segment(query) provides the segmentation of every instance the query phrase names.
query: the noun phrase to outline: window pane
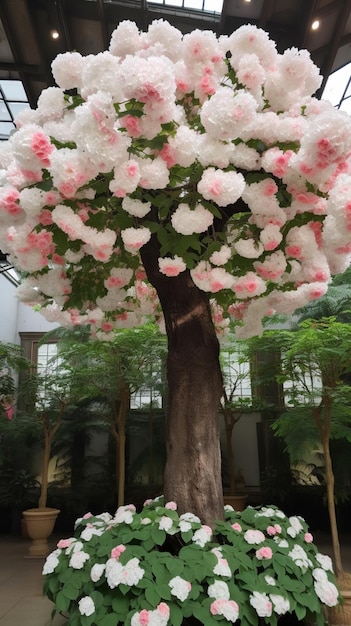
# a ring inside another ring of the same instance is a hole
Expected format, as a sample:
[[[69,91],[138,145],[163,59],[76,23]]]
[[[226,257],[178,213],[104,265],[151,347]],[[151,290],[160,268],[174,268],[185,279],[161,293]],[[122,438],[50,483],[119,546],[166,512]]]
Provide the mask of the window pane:
[[[203,0],[185,0],[184,3],[184,7],[198,10],[202,10],[203,8]]]
[[[0,85],[4,93],[6,99],[11,100],[23,101],[27,101],[27,97],[25,91],[21,82],[16,80],[10,81],[12,80],[1,80]]]
[[[3,101],[0,101],[0,120],[3,121],[11,121],[11,117],[9,112]]]
[[[221,13],[223,5],[223,0],[205,0],[204,5],[204,10],[214,12]]]
[[[8,139],[9,135],[14,128],[14,126],[12,123],[8,122],[1,122],[0,120],[0,138],[1,140]]]
[[[14,103],[9,102],[9,106],[12,114],[14,118],[22,111],[25,109],[29,109],[30,108],[29,103],[25,102]]]

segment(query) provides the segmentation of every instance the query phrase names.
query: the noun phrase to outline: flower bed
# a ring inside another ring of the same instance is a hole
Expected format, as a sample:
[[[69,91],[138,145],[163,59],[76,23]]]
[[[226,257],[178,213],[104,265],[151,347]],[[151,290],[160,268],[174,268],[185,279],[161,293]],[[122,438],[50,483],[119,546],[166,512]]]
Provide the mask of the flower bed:
[[[259,623],[275,625],[282,614],[294,613],[299,621],[311,616],[316,624],[324,625],[323,606],[336,606],[339,598],[330,557],[320,554],[306,523],[300,516],[288,517],[276,507],[247,508],[242,513],[225,506],[225,520],[217,522],[213,530],[191,513],[179,515],[173,502],[164,503],[163,497],[146,502],[139,514],[133,504],[119,507],[114,517],[107,513],[94,516],[89,513],[76,521],[74,537],[60,540],[56,549],[47,558],[43,568],[45,593],[55,604],[54,612],[68,613],[68,626],[153,626],[180,625],[189,618],[207,626],[215,626],[220,622],[237,622],[244,626],[254,626]]]

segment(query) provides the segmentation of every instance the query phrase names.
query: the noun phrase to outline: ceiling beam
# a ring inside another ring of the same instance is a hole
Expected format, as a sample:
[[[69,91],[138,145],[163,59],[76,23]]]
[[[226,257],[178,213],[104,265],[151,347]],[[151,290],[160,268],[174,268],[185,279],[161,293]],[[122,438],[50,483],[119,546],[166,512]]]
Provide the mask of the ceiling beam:
[[[104,50],[107,50],[109,46],[110,36],[107,21],[105,8],[105,4],[104,0],[97,0],[98,15],[101,29],[103,44]]]
[[[338,1],[339,11],[332,37],[328,47],[328,53],[321,67],[321,72],[324,77],[320,88],[317,93],[322,94],[334,63],[337,52],[341,44],[345,29],[346,24],[351,14],[351,0],[345,0],[342,5]]]

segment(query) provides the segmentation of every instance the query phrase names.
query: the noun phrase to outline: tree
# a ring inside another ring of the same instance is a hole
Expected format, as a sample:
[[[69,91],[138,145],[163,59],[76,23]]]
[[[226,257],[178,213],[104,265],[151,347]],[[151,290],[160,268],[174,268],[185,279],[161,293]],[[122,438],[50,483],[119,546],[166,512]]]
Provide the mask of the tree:
[[[343,438],[351,442],[351,421],[349,415],[351,396],[350,386],[343,383],[342,377],[351,371],[351,325],[337,322],[332,318],[325,318],[318,321],[310,320],[302,322],[298,330],[293,332],[285,331],[285,348],[282,352],[282,380],[288,381],[293,385],[290,391],[292,408],[283,413],[273,426],[274,430],[284,439],[293,462],[301,459],[301,453],[306,446],[319,440],[322,446],[325,466],[325,475],[328,509],[336,573],[339,577],[343,572],[340,550],[335,505],[335,480],[330,449],[330,438]]]
[[[17,390],[16,385],[16,378],[20,370],[28,369],[29,365],[23,354],[20,346],[12,343],[0,342],[0,415],[6,413],[10,420],[11,419],[13,410],[16,403]]]
[[[247,24],[228,37],[218,37],[210,31],[183,34],[163,20],[157,20],[142,34],[133,22],[122,22],[114,31],[108,51],[83,58],[78,52],[61,54],[51,64],[57,86],[42,91],[37,109],[20,115],[16,131],[2,150],[1,247],[27,276],[19,292],[21,299],[39,308],[46,318],[65,324],[89,323],[96,337],[109,336],[113,328],[138,325],[152,314],[166,330],[168,341],[167,459],[164,484],[165,499],[177,501],[180,512],[192,511],[208,524],[223,516],[218,416],[222,388],[217,331],[224,332],[228,315],[238,320],[238,336],[261,333],[261,319],[273,310],[287,314],[325,293],[330,275],[344,270],[350,261],[349,221],[351,121],[348,115],[313,97],[322,80],[307,51],[287,50],[281,55],[265,32]]]
[[[125,463],[126,422],[130,404],[131,395],[144,385],[156,387],[162,383],[154,378],[161,371],[165,350],[165,342],[155,325],[150,324],[139,328],[115,331],[113,341],[82,341],[71,332],[60,333],[59,356],[69,377],[69,385],[72,392],[82,399],[96,401],[96,410],[104,422],[108,424],[116,446],[115,474],[118,505],[124,504],[125,481]]]

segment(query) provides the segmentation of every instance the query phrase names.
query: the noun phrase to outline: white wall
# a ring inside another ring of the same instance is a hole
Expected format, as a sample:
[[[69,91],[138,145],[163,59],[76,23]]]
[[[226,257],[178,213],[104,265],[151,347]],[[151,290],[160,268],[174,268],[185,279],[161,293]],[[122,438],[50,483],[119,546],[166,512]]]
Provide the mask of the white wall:
[[[19,338],[17,332],[17,319],[18,301],[15,296],[16,292],[16,286],[9,281],[3,274],[0,274],[0,341],[14,343],[19,343]]]
[[[40,313],[35,311],[30,307],[18,301],[16,297],[16,286],[5,277],[4,274],[0,274],[0,341],[20,344],[19,332],[46,332],[56,327],[58,324],[48,323]]]
[[[17,320],[16,329],[17,333],[22,332],[47,332],[59,326],[57,323],[49,323],[39,312],[35,311],[29,306],[19,302],[18,307]]]

